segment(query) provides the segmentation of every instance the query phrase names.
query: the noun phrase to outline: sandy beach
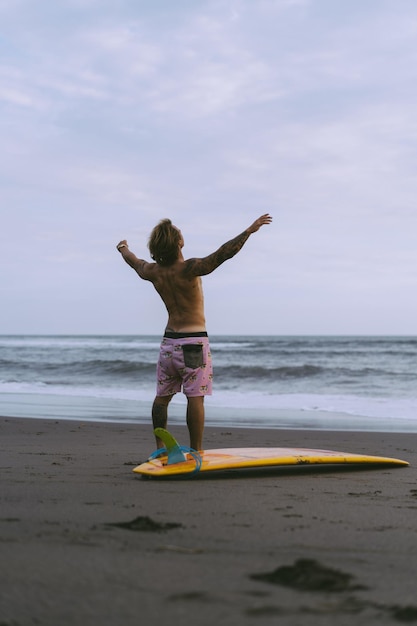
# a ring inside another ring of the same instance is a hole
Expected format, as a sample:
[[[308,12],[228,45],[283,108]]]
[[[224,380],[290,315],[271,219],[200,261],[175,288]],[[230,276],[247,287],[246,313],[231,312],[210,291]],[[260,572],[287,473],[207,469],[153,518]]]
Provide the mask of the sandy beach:
[[[390,456],[411,462],[408,468],[351,469],[299,467],[170,481],[147,480],[133,474],[132,468],[146,459],[155,447],[150,426],[0,417],[1,439],[1,549],[0,626],[53,625],[143,625],[157,620],[173,624],[295,624],[372,624],[417,622],[417,606],[415,576],[417,551],[417,434],[397,433],[206,428],[205,448],[264,446],[308,447]],[[185,444],[188,440],[185,427],[172,427],[172,433]]]

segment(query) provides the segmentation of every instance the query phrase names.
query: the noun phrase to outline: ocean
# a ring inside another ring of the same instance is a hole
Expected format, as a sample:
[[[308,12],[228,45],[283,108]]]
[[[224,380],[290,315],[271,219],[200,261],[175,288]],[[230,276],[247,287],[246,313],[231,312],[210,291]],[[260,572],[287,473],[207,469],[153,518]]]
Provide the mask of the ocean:
[[[289,336],[210,336],[214,368],[213,396],[206,398],[206,424],[226,428],[240,426],[258,428],[318,428],[417,432],[417,337]],[[160,336],[117,336],[0,336],[0,412],[2,416],[148,423],[155,390],[155,369],[160,343]],[[170,423],[184,424],[185,398],[179,393],[170,405]]]

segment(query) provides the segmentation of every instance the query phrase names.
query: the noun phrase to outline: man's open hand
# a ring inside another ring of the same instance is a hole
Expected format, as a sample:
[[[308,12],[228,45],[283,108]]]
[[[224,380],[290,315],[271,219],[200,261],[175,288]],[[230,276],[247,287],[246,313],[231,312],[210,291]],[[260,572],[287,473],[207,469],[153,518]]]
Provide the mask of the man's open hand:
[[[262,226],[266,224],[270,224],[272,222],[272,218],[268,213],[261,216],[247,229],[250,234],[257,232],[261,227]]]

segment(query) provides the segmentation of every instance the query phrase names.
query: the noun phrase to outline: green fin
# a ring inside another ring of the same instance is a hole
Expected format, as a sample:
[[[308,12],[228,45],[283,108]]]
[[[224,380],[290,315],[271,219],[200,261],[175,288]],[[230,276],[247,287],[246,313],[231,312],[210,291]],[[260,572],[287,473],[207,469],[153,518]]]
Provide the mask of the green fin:
[[[180,446],[174,437],[166,430],[161,428],[154,429],[155,436],[162,440],[166,448],[168,457],[167,464],[173,464],[186,461],[186,457],[182,451]]]

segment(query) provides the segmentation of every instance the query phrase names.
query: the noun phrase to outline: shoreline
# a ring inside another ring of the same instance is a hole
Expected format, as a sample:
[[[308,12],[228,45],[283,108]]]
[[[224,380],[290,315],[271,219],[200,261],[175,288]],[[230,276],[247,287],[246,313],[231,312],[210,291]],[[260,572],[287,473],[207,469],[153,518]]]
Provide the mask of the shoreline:
[[[417,433],[417,420],[408,418],[374,417],[334,410],[303,408],[298,409],[237,407],[212,405],[207,401],[206,408],[206,427],[216,427],[258,429],[323,430],[373,432]],[[98,423],[109,423],[139,425],[149,425],[153,397],[146,401],[84,396],[68,396],[64,395],[4,392],[0,396],[0,414],[19,419],[77,420]],[[186,406],[184,398],[181,396],[171,403],[169,411],[169,424],[175,426],[184,424]]]
[[[1,477],[1,547],[3,564],[0,589],[0,621],[11,626],[38,623],[49,626],[139,624],[169,615],[175,624],[191,619],[197,625],[217,623],[228,625],[275,624],[281,616],[288,625],[351,624],[354,615],[372,624],[394,623],[417,618],[414,575],[417,540],[415,518],[417,506],[417,434],[402,433],[217,427],[206,427],[205,448],[269,446],[320,448],[387,456],[410,461],[409,468],[287,468],[172,481],[147,480],[133,474],[132,467],[146,459],[155,446],[150,425],[84,421],[0,417]],[[302,589],[291,576],[284,581],[261,575],[286,571],[294,574],[300,567],[309,574]],[[182,444],[189,442],[185,425],[171,424],[169,428]]]

